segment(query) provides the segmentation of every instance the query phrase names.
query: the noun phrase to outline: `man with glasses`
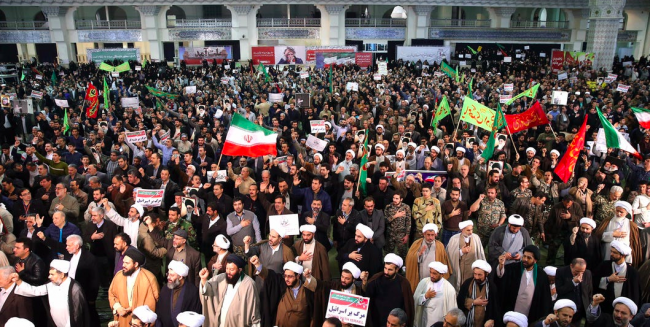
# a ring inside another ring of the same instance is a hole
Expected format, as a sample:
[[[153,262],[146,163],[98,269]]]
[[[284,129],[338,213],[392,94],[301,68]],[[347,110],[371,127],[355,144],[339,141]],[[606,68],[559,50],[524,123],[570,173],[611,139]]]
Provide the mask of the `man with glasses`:
[[[46,216],[46,208],[40,199],[33,199],[29,189],[23,189],[18,192],[20,200],[14,202],[12,212],[14,223],[14,232],[16,235],[20,235],[26,227],[26,221],[28,216],[35,214],[39,214],[42,216]]]

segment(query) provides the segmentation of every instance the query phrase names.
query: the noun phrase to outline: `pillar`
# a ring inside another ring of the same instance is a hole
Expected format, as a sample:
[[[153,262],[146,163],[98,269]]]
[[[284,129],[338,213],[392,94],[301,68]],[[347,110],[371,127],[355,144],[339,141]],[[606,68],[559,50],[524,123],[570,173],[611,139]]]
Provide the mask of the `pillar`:
[[[233,40],[240,40],[240,50],[241,60],[248,60],[252,58],[251,47],[258,45],[258,37],[256,24],[257,20],[256,15],[261,5],[225,5],[231,11],[232,19],[232,27],[231,36]]]
[[[340,45],[345,45],[345,11],[350,7],[346,5],[315,5],[321,11],[321,45],[329,45],[333,46]]]
[[[612,66],[617,44],[617,39],[619,27],[619,21],[622,17],[623,9],[625,5],[625,0],[589,0],[590,18],[590,29],[587,42],[587,52],[593,52],[595,56],[593,68],[598,69],[604,68],[609,70]]]
[[[415,38],[423,39],[424,38],[428,38],[429,35],[428,30],[430,19],[431,13],[434,7],[429,5],[416,5],[414,6],[409,6],[407,9],[407,31],[406,44],[410,45],[411,40]]]
[[[135,9],[140,13],[141,17],[142,41],[149,44],[149,53],[144,53],[145,49],[141,49],[140,55],[142,56],[149,57],[149,60],[159,60],[164,61],[164,55],[162,43],[161,30],[167,26],[161,24],[160,14],[164,14],[167,9],[161,6],[149,5],[144,6],[136,6]],[[141,62],[143,58],[139,58]]]
[[[69,38],[68,27],[66,23],[66,14],[69,10],[73,13],[76,9],[76,7],[71,8],[55,6],[45,6],[40,8],[47,18],[50,31],[51,39],[56,45],[59,62],[62,64],[67,65],[71,60],[76,61],[76,58],[73,58],[74,54]]]
[[[582,51],[582,47],[583,43],[587,41],[587,29],[590,11],[587,7],[582,9],[575,9],[571,11],[567,11],[567,15],[571,14],[573,17],[573,22],[569,27],[572,31],[572,43],[574,51]]]
[[[513,15],[517,8],[513,7],[497,7],[499,8],[494,8],[494,11],[496,15],[496,25],[498,25],[493,27],[504,28],[510,28],[510,24],[512,15]],[[493,26],[495,24],[494,20],[493,18],[492,22]]]

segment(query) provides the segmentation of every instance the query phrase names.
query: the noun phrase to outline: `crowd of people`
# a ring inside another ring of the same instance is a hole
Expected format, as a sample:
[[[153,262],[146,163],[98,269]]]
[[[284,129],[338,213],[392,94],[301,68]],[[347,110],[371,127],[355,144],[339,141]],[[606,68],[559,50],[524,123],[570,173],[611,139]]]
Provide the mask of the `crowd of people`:
[[[375,81],[376,65],[367,70],[351,64],[318,71],[304,66],[276,66],[260,69],[252,64],[204,62],[202,66],[167,67],[153,62],[114,77],[90,64],[62,66],[23,64],[19,80],[2,86],[1,93],[17,99],[33,98],[33,113],[16,112],[10,107],[0,109],[0,219],[0,326],[99,327],[98,302],[107,301],[114,316],[107,326],[234,326],[293,327],[357,325],[403,327],[547,327],[590,326],[650,327],[650,131],[640,126],[630,107],[650,109],[648,58],[615,60],[612,70],[618,79],[595,85],[591,83],[609,72],[581,66],[563,67],[569,78],[559,81],[545,58],[524,49],[527,60],[506,63],[486,49],[485,58],[458,72],[463,78],[449,78],[436,63],[390,61],[388,74]],[[534,98],[522,97],[502,108],[505,114],[521,113],[538,101],[551,123],[509,135],[487,160],[484,156],[491,132],[458,120],[466,96],[496,110],[502,94],[516,95],[537,84],[541,85]],[[277,152],[258,157],[222,155],[233,116],[237,114],[277,135]],[[618,148],[595,149],[600,122],[596,108],[638,149],[643,161]],[[554,170],[586,118],[586,142],[570,179],[564,183]],[[331,309],[333,291],[370,299],[357,314]],[[139,190],[164,190],[160,206],[143,206],[135,197]],[[295,233],[274,223],[277,215],[299,215]],[[568,105],[559,107],[551,100],[553,90],[569,91]],[[443,97],[449,102],[451,114],[432,124]],[[86,110],[95,101],[86,99],[90,82],[99,90],[98,107]],[[145,141],[130,143],[127,132],[147,131]],[[121,98],[138,97],[138,108],[122,107]],[[326,142],[323,150],[309,147],[310,135]],[[325,120],[325,131],[312,132],[310,121]],[[310,104],[295,102],[300,93],[310,95]],[[616,91],[618,83],[631,86],[626,94]],[[346,89],[348,82],[358,82],[358,92]],[[270,103],[271,93],[282,93],[282,99]],[[185,86],[196,86],[196,93],[187,94]],[[514,84],[514,90],[506,93],[504,84]]]

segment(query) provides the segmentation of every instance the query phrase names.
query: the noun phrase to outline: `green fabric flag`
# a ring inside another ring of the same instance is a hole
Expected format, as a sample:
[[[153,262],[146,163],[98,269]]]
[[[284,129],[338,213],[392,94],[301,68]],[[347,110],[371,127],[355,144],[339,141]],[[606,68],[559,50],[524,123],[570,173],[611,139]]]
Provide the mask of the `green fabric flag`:
[[[146,57],[145,59],[144,57],[142,64],[142,68],[144,69],[146,67],[147,63]]]
[[[451,114],[451,112],[447,97],[446,94],[441,101],[435,113],[431,126],[435,128],[437,127],[437,123],[441,120],[447,116]]]
[[[266,82],[270,82],[271,80],[267,70],[263,64],[261,62],[257,70],[261,70],[264,73]]]
[[[53,84],[54,86],[57,82],[57,78],[55,70],[54,72],[53,70],[51,78]]]
[[[68,119],[67,108],[65,108],[64,115],[64,120],[63,125],[64,129],[63,133],[66,134],[67,134],[70,128]]]
[[[363,196],[366,196],[367,194],[366,184],[367,174],[368,150],[368,131],[367,129],[365,135],[366,135],[363,148],[363,155],[361,159],[360,165],[359,180],[359,189]]]
[[[495,138],[497,131],[506,126],[506,122],[505,117],[499,104],[496,112],[491,134],[487,144],[481,155],[486,161],[491,159],[494,153],[496,146],[496,142]]]
[[[103,70],[106,71],[111,72],[115,71],[115,67],[114,67],[111,65],[107,64],[103,62],[102,62],[99,67],[99,70]]]
[[[172,94],[161,91],[156,89],[149,86],[146,86],[146,87],[151,94],[156,97],[165,97],[169,99],[175,99],[179,97],[179,95]]]
[[[119,73],[131,70],[130,66],[128,62],[125,62],[121,64],[114,68],[114,71]]]
[[[105,78],[105,76],[103,80],[104,84],[103,89],[104,94],[103,94],[105,109],[109,110],[108,109],[110,106],[110,91],[107,83]]]
[[[492,130],[494,122],[495,116],[495,111],[466,96],[463,102],[463,107],[459,119],[466,122],[480,127],[486,130]]]
[[[457,79],[457,74],[456,70],[455,70],[445,62],[443,61],[441,65],[441,71],[443,72],[451,78],[453,79]]]
[[[468,94],[467,96],[471,99],[473,99],[473,94],[472,90],[473,84],[473,76],[469,83],[469,87]]]
[[[459,80],[460,76],[459,77],[458,70],[458,64],[455,71],[455,80],[458,84]]]
[[[506,106],[512,104],[515,100],[523,97],[534,98],[535,98],[537,92],[540,85],[539,82],[532,87],[525,91],[512,98],[506,102]]]
[[[21,71],[21,81],[24,81],[25,77],[24,71]]]
[[[498,43],[495,44],[501,49],[505,49],[506,48],[502,45]]]
[[[466,47],[475,55],[477,54],[477,51],[476,51],[472,48],[469,46]]]
[[[333,89],[332,76],[332,68],[333,64],[330,64],[329,67],[329,85],[330,93],[333,93]]]

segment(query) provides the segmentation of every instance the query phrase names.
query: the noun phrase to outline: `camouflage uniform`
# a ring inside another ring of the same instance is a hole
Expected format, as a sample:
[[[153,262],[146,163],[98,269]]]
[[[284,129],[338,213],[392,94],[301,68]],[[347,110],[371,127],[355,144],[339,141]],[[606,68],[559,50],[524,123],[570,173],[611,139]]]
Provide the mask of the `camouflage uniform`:
[[[531,190],[527,188],[522,191],[521,188],[517,187],[517,188],[513,190],[510,194],[511,199],[514,201],[521,198],[526,198],[530,199],[533,195],[532,191]]]
[[[413,205],[412,217],[415,222],[415,235],[414,240],[416,240],[423,237],[422,230],[425,224],[432,223],[437,225],[439,231],[442,231],[442,221],[440,200],[432,196],[428,200],[423,197],[416,198]],[[434,205],[434,210],[429,210],[425,209],[430,205]]]
[[[407,241],[406,245],[402,243],[402,238],[409,235],[411,227],[411,210],[408,205],[403,203],[398,206],[396,206],[392,203],[385,207],[384,213],[386,220],[386,232],[387,238],[385,248],[386,252],[394,252],[405,260],[409,245]],[[394,218],[392,217],[400,210],[407,212],[404,217]],[[397,246],[397,251],[394,250]]]
[[[513,204],[511,208],[512,213],[521,215],[524,219],[524,227],[529,232],[531,239],[536,240],[539,238],[541,233],[544,233],[544,226],[549,214],[551,206],[543,204],[535,206],[530,201],[530,197],[528,198],[518,198]],[[541,242],[534,242],[540,246]]]
[[[598,226],[606,219],[610,218],[615,216],[615,203],[619,200],[610,200],[608,194],[606,197],[601,195],[596,195],[596,193],[592,194],[593,207],[595,208],[594,213],[594,219]]]
[[[481,202],[480,208],[478,212],[478,221],[477,234],[480,236],[482,244],[488,244],[489,238],[491,234],[494,229],[489,225],[498,224],[502,217],[506,216],[505,206],[503,202],[497,198],[493,202],[489,202],[488,198],[486,196]]]
[[[176,224],[177,225],[173,226],[172,225],[171,221],[167,226],[164,234],[166,239],[170,240],[173,239],[173,234],[176,230],[181,229],[187,231],[188,235],[187,243],[194,249],[198,249],[198,246],[196,238],[196,232],[190,222],[186,220],[181,218]]]

